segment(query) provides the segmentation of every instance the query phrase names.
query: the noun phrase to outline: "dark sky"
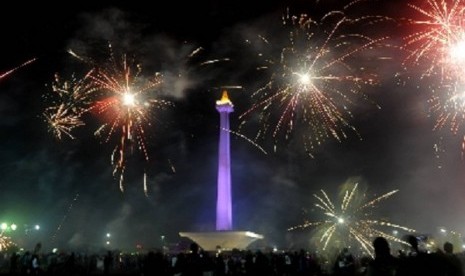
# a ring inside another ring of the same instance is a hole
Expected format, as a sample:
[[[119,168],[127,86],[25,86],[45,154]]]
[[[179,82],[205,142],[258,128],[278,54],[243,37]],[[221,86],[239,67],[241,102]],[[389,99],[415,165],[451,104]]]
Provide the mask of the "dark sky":
[[[221,1],[169,2],[157,7],[157,2],[143,4],[132,1],[100,1],[96,3],[64,3],[51,7],[19,2],[1,10],[2,39],[0,57],[0,73],[34,57],[38,60],[0,81],[0,220],[17,223],[22,230],[12,234],[17,241],[28,246],[40,240],[47,247],[102,248],[106,233],[111,232],[114,247],[133,248],[138,242],[147,247],[159,246],[162,234],[170,244],[179,241],[178,231],[206,231],[214,229],[217,157],[218,115],[214,107],[222,85],[241,85],[244,89],[230,90],[230,96],[236,111],[230,115],[232,129],[237,130],[240,114],[250,107],[252,93],[267,80],[253,68],[253,47],[244,43],[244,37],[261,35],[272,37],[280,33],[281,17],[288,6],[291,11],[311,13],[318,17],[330,10],[340,8],[340,1],[321,0],[316,4],[309,1],[269,1],[263,6],[252,5],[246,1]],[[286,229],[303,221],[302,209],[311,210],[315,201],[312,194],[323,188],[334,199],[339,187],[349,179],[358,178],[367,186],[369,197],[397,189],[401,191],[379,205],[376,214],[393,222],[414,228],[423,233],[434,233],[440,225],[459,232],[465,231],[461,218],[465,202],[463,198],[465,188],[460,138],[445,131],[433,131],[434,117],[429,115],[427,100],[430,96],[427,81],[420,82],[417,71],[403,71],[397,59],[377,63],[373,70],[381,77],[379,85],[367,87],[366,93],[380,108],[368,103],[357,103],[352,122],[363,139],[352,133],[340,142],[330,138],[309,158],[301,144],[283,140],[275,153],[270,138],[259,143],[268,151],[266,155],[243,138],[231,135],[234,225],[237,230],[251,230],[266,235],[268,244],[286,247],[293,243]],[[167,79],[161,94],[176,105],[156,119],[147,134],[150,160],[147,164],[134,157],[126,171],[125,192],[121,193],[111,173],[110,156],[113,145],[102,141],[91,135],[98,123],[90,117],[86,126],[76,132],[76,140],[57,140],[48,131],[41,114],[47,104],[43,99],[56,72],[69,76],[72,72],[82,73],[87,67],[66,52],[71,49],[85,56],[105,52],[109,41],[117,51],[132,51],[141,61],[145,72],[162,71]],[[367,3],[358,13],[385,14],[393,17],[402,15],[407,8],[402,1],[386,1]],[[401,24],[393,24],[390,28],[374,26],[363,30],[372,33],[386,32],[396,44],[407,30]],[[142,166],[148,172],[149,197],[145,196],[142,189]],[[42,229],[27,236],[22,235],[25,225],[41,224]],[[228,57],[231,61],[200,67],[202,61]],[[205,49],[192,60],[186,56],[198,47]],[[406,85],[398,85],[397,72],[404,72]],[[433,147],[440,142],[440,155]],[[381,54],[397,56],[394,51]]]

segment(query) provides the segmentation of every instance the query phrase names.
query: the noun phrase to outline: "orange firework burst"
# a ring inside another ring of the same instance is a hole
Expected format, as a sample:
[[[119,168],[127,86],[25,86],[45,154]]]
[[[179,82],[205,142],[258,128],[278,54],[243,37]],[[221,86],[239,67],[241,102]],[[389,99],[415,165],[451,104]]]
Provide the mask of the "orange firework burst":
[[[143,78],[140,76],[141,66],[129,61],[124,54],[119,61],[112,55],[109,63],[105,66],[98,67],[93,75],[91,75],[93,82],[103,94],[103,98],[95,102],[91,109],[95,111],[106,119],[101,126],[94,134],[100,135],[106,132],[105,139],[108,142],[113,134],[119,133],[119,141],[112,154],[112,163],[114,167],[114,174],[120,173],[120,188],[123,192],[123,178],[125,167],[125,156],[128,146],[132,148],[135,146],[143,153],[145,160],[149,159],[146,146],[144,127],[151,126],[151,120],[154,110],[170,105],[170,102],[158,99],[152,98],[150,92],[162,83],[162,76],[158,73],[150,78]]]
[[[303,128],[302,140],[307,152],[311,155],[315,147],[321,144],[327,139],[332,137],[340,141],[346,138],[348,130],[359,136],[355,127],[351,125],[350,120],[353,115],[350,109],[360,99],[367,100],[366,94],[361,91],[363,87],[376,83],[376,75],[368,71],[361,63],[358,55],[366,51],[380,46],[383,38],[373,39],[363,34],[347,32],[350,28],[362,22],[374,19],[381,21],[379,17],[369,17],[350,19],[342,11],[333,11],[323,16],[320,21],[316,21],[306,15],[293,16],[286,14],[283,18],[284,27],[289,28],[288,39],[284,41],[285,45],[272,43],[265,36],[260,36],[260,43],[272,51],[277,44],[280,51],[274,55],[258,54],[264,58],[264,64],[258,68],[270,73],[270,80],[252,95],[255,102],[252,107],[241,115],[242,126],[250,120],[250,115],[258,111],[260,123],[262,127],[257,134],[257,138],[264,138],[269,132],[275,140],[275,146],[283,132],[286,140],[290,138],[292,133],[298,126]]]

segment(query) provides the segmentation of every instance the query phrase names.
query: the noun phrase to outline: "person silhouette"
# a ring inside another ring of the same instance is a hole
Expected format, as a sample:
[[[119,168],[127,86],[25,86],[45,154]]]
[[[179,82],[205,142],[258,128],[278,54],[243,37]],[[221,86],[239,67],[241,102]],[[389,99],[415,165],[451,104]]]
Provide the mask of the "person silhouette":
[[[390,248],[388,241],[383,237],[378,237],[374,239],[373,243],[375,258],[369,263],[367,271],[367,276],[391,276],[396,275],[399,265],[399,260],[395,257],[391,255]]]
[[[464,275],[461,262],[457,255],[456,256],[453,252],[453,244],[449,242],[445,242],[443,246],[444,254],[444,267],[445,275],[452,276],[460,276]]]
[[[412,235],[407,235],[405,238],[406,243],[410,244],[410,249],[404,256],[400,258],[400,264],[397,275],[401,276],[430,275],[442,275],[437,271],[441,269],[438,263],[438,258],[433,254],[429,254],[419,249],[418,238]]]

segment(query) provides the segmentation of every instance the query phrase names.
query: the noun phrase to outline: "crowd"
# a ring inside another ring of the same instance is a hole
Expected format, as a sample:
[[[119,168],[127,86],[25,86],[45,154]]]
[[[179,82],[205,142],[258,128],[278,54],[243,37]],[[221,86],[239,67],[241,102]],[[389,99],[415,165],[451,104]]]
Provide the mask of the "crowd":
[[[464,253],[454,254],[452,244],[448,242],[444,243],[443,247],[434,252],[427,252],[419,249],[417,239],[411,235],[407,240],[410,247],[393,254],[387,240],[382,237],[378,237],[373,240],[374,256],[354,256],[349,248],[345,248],[331,261],[316,254],[312,254],[303,250],[292,252],[280,252],[242,251],[236,250],[225,252],[204,252],[193,242],[189,251],[175,254],[163,253],[159,251],[151,251],[145,254],[124,254],[113,251],[109,251],[104,254],[80,254],[73,252],[58,252],[42,253],[36,249],[31,252],[13,253],[5,253],[0,255],[0,270],[5,275],[123,275],[198,276],[261,275],[280,276],[321,275],[348,276],[412,276],[419,275],[460,276],[464,275],[465,257]]]

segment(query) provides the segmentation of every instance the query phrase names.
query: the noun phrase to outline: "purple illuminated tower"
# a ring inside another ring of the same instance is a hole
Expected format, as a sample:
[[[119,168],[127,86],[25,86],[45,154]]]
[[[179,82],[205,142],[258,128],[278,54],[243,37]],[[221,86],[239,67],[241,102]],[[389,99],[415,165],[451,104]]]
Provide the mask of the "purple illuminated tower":
[[[220,248],[226,250],[238,249],[243,250],[247,249],[250,244],[254,241],[265,238],[261,235],[250,231],[232,231],[232,207],[231,184],[230,151],[230,136],[229,113],[233,112],[233,105],[228,96],[227,91],[223,91],[222,98],[216,102],[216,108],[220,114],[220,120],[218,164],[217,193],[216,224],[216,231],[208,232],[179,232],[179,236],[188,238],[200,245],[201,248],[207,251],[216,251]]]
[[[216,231],[228,231],[232,230],[232,211],[231,188],[230,152],[229,113],[233,112],[233,105],[228,96],[227,91],[223,91],[221,100],[216,102],[216,108],[220,115],[220,119],[218,167],[217,192],[216,221]]]

